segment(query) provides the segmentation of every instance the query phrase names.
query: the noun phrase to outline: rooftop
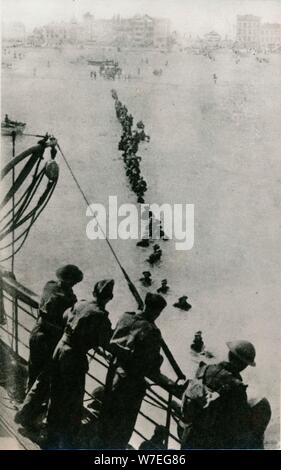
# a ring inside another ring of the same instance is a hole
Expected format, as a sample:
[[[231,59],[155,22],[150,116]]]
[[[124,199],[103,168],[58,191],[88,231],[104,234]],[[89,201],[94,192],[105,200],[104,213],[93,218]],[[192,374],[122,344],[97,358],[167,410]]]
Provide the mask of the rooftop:
[[[260,17],[249,14],[245,15],[237,15],[237,20],[248,21],[260,21],[261,19]]]

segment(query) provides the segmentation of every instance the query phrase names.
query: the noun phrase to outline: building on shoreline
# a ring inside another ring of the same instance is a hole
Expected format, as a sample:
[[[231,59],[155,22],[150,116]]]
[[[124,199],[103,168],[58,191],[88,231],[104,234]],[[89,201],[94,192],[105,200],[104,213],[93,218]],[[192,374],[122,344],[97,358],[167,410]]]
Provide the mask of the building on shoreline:
[[[67,44],[77,45],[86,44],[96,44],[106,46],[141,48],[158,48],[163,49],[168,47],[170,34],[170,20],[166,18],[154,18],[148,15],[138,15],[128,18],[123,18],[118,15],[113,16],[111,19],[97,19],[90,12],[86,12],[83,16],[81,22],[74,18],[67,22],[52,22],[40,27],[34,28],[31,34],[26,36],[24,25],[20,24],[12,24],[6,27],[5,34],[7,38],[13,41],[19,40],[26,41],[27,45],[35,47],[55,47]]]
[[[221,35],[214,31],[212,31],[204,35],[204,42],[207,48],[212,49],[214,49],[220,47],[221,41]]]
[[[267,50],[274,50],[281,46],[281,24],[275,23],[261,23],[261,18],[253,15],[237,15],[237,22],[236,39],[240,47],[260,49]]]
[[[272,50],[273,51],[277,49],[279,47],[280,49],[281,43],[281,24],[275,23],[265,23],[261,25],[260,38],[260,45],[262,49]]]
[[[239,44],[243,47],[248,48],[259,48],[260,44],[260,36],[261,18],[257,16],[251,15],[237,15],[237,40]]]
[[[83,15],[82,26],[83,24],[83,40],[87,42],[91,42],[95,40],[95,34],[94,36],[95,31],[94,24],[95,19],[93,15],[89,12],[88,12]]]
[[[132,22],[131,23],[132,28],[131,29],[132,36],[131,37],[131,45],[134,47],[152,47],[153,45],[154,22],[153,18],[147,15],[136,15],[128,21]]]
[[[170,32],[171,23],[169,19],[165,18],[155,18],[154,21],[153,39],[153,43],[154,47],[162,49],[166,49],[167,48],[169,44]]]
[[[112,19],[113,27],[113,44],[122,47],[148,48],[152,47],[159,48],[167,48],[170,34],[170,20],[166,18],[154,18],[147,15],[136,15],[130,18],[122,18],[118,15]]]

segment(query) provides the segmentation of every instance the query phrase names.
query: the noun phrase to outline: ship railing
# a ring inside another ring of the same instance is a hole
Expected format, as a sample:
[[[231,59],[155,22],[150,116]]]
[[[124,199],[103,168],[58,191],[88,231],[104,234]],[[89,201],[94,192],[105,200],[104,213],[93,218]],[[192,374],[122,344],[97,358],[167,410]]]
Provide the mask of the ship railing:
[[[27,366],[29,354],[29,337],[37,319],[39,302],[39,297],[0,269],[0,342],[10,351],[14,358]],[[156,426],[160,425],[165,427],[166,432],[165,445],[166,449],[179,449],[180,441],[177,435],[177,425],[179,417],[173,394],[163,383],[158,384],[147,378],[147,391],[141,407],[131,441],[134,448],[138,448],[139,444],[151,438]],[[93,354],[88,354],[89,362],[89,370],[87,374],[84,399],[85,415],[89,416],[90,410],[89,404],[93,399],[92,394],[96,387],[104,385],[109,364],[107,354],[99,349]]]

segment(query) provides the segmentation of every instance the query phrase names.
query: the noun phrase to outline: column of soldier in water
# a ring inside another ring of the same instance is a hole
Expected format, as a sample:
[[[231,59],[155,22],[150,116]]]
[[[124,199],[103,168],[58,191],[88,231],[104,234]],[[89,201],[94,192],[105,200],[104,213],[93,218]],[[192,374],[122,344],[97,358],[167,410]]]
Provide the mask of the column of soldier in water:
[[[142,312],[124,312],[113,331],[106,305],[113,299],[114,279],[103,279],[94,285],[92,296],[89,300],[78,301],[72,288],[84,278],[81,271],[76,265],[64,265],[56,271],[57,281],[51,280],[44,287],[39,307],[38,319],[30,337],[29,377],[26,397],[20,409],[15,416],[15,420],[35,440],[39,438],[40,445],[45,448],[73,449],[78,448],[113,449],[128,449],[139,411],[148,386],[147,377],[173,394],[172,408],[178,422],[178,432],[182,449],[237,448],[263,448],[264,433],[271,416],[270,406],[266,398],[248,402],[246,388],[240,373],[248,366],[255,366],[256,350],[251,342],[243,340],[227,342],[228,356],[226,361],[209,364],[200,362],[195,378],[190,378],[184,383],[173,382],[161,373],[161,333],[155,322],[168,303],[160,293],[147,293]],[[94,419],[83,424],[85,379],[89,367],[87,354],[91,350],[106,351],[109,364],[105,385],[95,389],[92,395],[93,400],[88,408],[93,411]],[[150,440],[142,443],[140,449],[164,449],[168,430],[163,426],[157,426]],[[46,416],[46,426],[42,422],[42,416]],[[210,400],[210,395],[214,395],[215,399]]]
[[[143,121],[138,121],[136,125],[136,129],[133,129],[134,118],[128,111],[127,107],[119,100],[116,90],[111,90],[112,99],[114,98],[116,115],[122,127],[122,133],[118,148],[122,153],[122,157],[125,165],[126,175],[128,178],[131,188],[136,195],[139,203],[145,203],[144,195],[147,190],[147,183],[141,174],[140,161],[141,163],[141,157],[137,155],[140,142],[150,142],[150,137],[145,132],[145,127]],[[160,240],[167,241],[168,237],[166,236],[161,223],[154,215],[152,211],[148,211],[148,225],[147,230],[143,237],[136,246],[145,248],[149,247],[151,241],[160,236]],[[146,260],[151,266],[158,265],[162,257],[162,250],[158,244],[153,244],[153,251]],[[174,303],[174,307],[187,311],[191,309],[191,304],[187,302],[188,296],[183,295]],[[152,286],[151,271],[143,271],[143,276],[140,280],[143,286],[148,287]],[[167,279],[163,279],[160,286],[157,290],[158,293],[167,294],[170,289]],[[197,332],[197,335],[202,332]]]

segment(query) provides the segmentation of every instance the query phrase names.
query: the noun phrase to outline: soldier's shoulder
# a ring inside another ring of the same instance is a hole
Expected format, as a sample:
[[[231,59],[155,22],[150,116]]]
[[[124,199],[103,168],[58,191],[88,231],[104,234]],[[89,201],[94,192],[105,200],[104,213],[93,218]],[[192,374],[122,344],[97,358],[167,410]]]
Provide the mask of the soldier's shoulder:
[[[43,290],[54,288],[57,288],[58,286],[57,282],[53,280],[49,280],[51,281],[47,281],[44,286]]]
[[[221,392],[231,390],[238,387],[243,386],[243,383],[241,377],[236,377],[232,372],[227,362],[220,362],[220,363],[212,365],[207,366],[204,376],[204,383],[213,390]]]
[[[108,314],[107,313],[107,312],[99,307],[95,301],[82,299],[78,302],[75,308],[75,310],[80,311],[78,312],[83,312],[84,315],[100,316]]]
[[[59,287],[57,282],[52,280],[50,281],[49,281],[44,285],[42,295],[43,298],[46,298],[47,295],[48,299],[50,295],[54,295],[59,293]]]
[[[161,339],[161,332],[159,328],[153,323],[152,323],[147,320],[145,318],[142,327],[143,325],[143,330],[144,334],[149,336],[151,339],[152,337],[155,339]]]
[[[124,313],[123,313],[119,319],[118,323],[121,322],[130,322],[134,320],[135,320],[136,316],[136,312],[129,311]]]

